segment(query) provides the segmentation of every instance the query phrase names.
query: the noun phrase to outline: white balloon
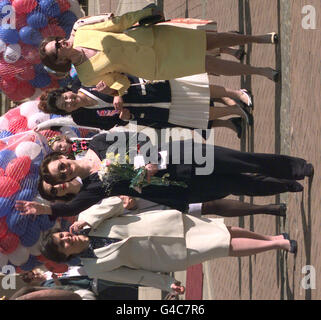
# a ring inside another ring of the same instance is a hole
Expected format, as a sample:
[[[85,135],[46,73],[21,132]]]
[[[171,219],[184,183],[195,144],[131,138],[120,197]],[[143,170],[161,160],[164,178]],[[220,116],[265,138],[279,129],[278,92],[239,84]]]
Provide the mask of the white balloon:
[[[32,129],[39,124],[50,119],[50,115],[42,112],[39,112],[32,115],[33,116],[28,117],[28,128],[31,129]]]
[[[10,63],[14,63],[19,60],[19,59],[21,55],[21,48],[19,44],[8,44],[3,54],[3,59],[4,57],[5,62]]]
[[[20,110],[20,113],[22,116],[29,117],[36,113],[39,113],[40,111],[38,108],[39,101],[35,100],[33,100],[25,102],[19,106]]]
[[[6,265],[8,264],[8,256],[1,253],[0,254],[0,268],[1,268]]]
[[[41,151],[41,147],[36,143],[29,141],[24,141],[26,142],[22,142],[16,147],[15,152],[17,157],[28,156],[29,156],[31,160],[33,160],[39,155]]]
[[[1,117],[0,118],[0,129],[3,130],[7,130],[8,132],[9,128],[9,122],[7,118],[3,116]]]
[[[0,38],[0,53],[5,51],[7,46],[6,47],[6,43],[2,40]]]
[[[16,250],[12,253],[8,255],[8,258],[11,263],[17,266],[19,266],[27,262],[30,254],[28,249],[20,244],[19,245]]]

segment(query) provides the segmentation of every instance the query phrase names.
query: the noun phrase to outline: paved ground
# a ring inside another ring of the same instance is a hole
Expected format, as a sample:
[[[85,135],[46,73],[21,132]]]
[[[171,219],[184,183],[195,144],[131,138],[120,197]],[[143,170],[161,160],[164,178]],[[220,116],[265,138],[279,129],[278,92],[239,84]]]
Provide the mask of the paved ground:
[[[260,152],[274,152],[304,157],[315,165],[315,176],[311,187],[307,179],[303,183],[305,188],[304,192],[296,194],[286,194],[279,197],[252,198],[245,197],[244,201],[250,201],[261,204],[281,201],[288,203],[288,215],[285,221],[269,216],[257,216],[253,218],[237,219],[239,218],[225,219],[228,225],[242,226],[261,233],[273,234],[285,231],[290,233],[290,237],[298,240],[299,247],[297,259],[274,252],[265,253],[249,258],[226,258],[204,263],[203,267],[204,277],[203,299],[321,299],[321,273],[320,238],[319,234],[321,222],[320,205],[320,121],[321,117],[320,104],[320,34],[321,1],[317,0],[265,0],[162,0],[166,18],[187,17],[212,19],[218,22],[218,31],[238,30],[250,34],[262,34],[273,31],[279,32],[281,36],[280,46],[266,45],[253,45],[248,51],[245,62],[257,66],[268,66],[280,69],[282,73],[282,81],[277,85],[263,77],[253,76],[245,79],[238,77],[216,77],[214,83],[232,88],[240,87],[251,89],[255,96],[255,107],[254,111],[255,125],[240,142],[233,133],[226,129],[217,129],[215,133],[216,144],[232,148]],[[305,15],[301,13],[305,4],[312,5],[316,11],[316,30],[303,29],[301,22]],[[111,11],[116,12],[120,1],[97,0],[95,8],[101,12]],[[305,275],[312,275],[311,280],[315,280],[315,289],[303,289],[301,282]],[[313,266],[312,273],[302,270],[307,265]],[[316,275],[313,279],[313,269]]]

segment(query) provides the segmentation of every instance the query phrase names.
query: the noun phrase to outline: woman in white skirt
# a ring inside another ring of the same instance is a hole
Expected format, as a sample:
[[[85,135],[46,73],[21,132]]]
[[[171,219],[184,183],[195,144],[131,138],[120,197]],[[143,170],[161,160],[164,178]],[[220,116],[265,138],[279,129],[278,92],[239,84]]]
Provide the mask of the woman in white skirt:
[[[49,259],[59,263],[68,261],[72,256],[79,256],[89,276],[106,280],[150,286],[178,294],[183,293],[185,289],[172,277],[160,274],[157,272],[172,272],[184,270],[188,267],[211,259],[230,256],[235,257],[247,256],[273,250],[280,249],[295,254],[298,246],[295,240],[285,239],[283,235],[267,236],[236,227],[229,227],[224,224],[224,219],[197,218],[189,215],[185,215],[176,210],[155,210],[136,215],[124,214],[122,202],[118,197],[110,197],[82,212],[79,216],[79,220],[73,224],[68,232],[52,230],[43,238],[41,253]],[[88,225],[91,229],[79,235],[75,235]],[[106,210],[110,205],[118,203],[112,212]],[[98,237],[100,242],[94,239]]]
[[[230,125],[214,123],[217,118],[233,115],[243,118],[249,123],[251,115],[247,109],[252,107],[252,101],[251,94],[245,90],[231,90],[209,84],[208,74],[201,74],[167,81],[149,82],[136,77],[130,76],[131,86],[123,97],[113,97],[104,93],[109,90],[104,83],[100,83],[94,88],[83,87],[79,84],[77,93],[64,89],[58,89],[44,93],[40,98],[39,108],[44,112],[65,115],[71,115],[74,124],[81,126],[93,127],[108,130],[116,125],[121,126],[125,125],[130,121],[136,121],[138,125],[147,126],[155,128],[178,127],[206,129],[220,125],[229,127],[235,131],[239,131],[229,119]],[[229,106],[221,107],[212,107],[211,102],[215,99],[220,99]],[[47,126],[59,125],[60,119],[46,123]],[[235,100],[239,101],[238,105]]]

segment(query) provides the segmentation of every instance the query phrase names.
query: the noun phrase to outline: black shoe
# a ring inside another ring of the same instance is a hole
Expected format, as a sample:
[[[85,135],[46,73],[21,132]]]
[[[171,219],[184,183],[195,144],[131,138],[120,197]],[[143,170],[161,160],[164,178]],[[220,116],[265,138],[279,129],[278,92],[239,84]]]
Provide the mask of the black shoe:
[[[296,255],[297,253],[297,241],[295,240],[289,240],[290,242],[290,248],[289,252]]]
[[[289,235],[288,233],[282,233],[283,238],[286,240],[290,240]]]
[[[311,163],[307,163],[306,165],[305,163],[304,171],[304,175],[310,178],[312,178],[314,175],[314,167]]]
[[[246,122],[249,126],[253,126],[254,122],[254,118],[252,114],[248,111],[247,107],[248,107],[244,102],[240,101],[242,103],[239,105],[238,106],[241,110],[244,116],[244,118]]]
[[[302,189],[304,189],[302,185],[296,181],[292,181],[294,182],[288,184],[288,191],[293,192],[300,192],[304,190]]]
[[[280,78],[280,72],[276,70],[273,70],[273,80],[275,83],[279,82]]]
[[[287,205],[284,203],[280,203],[279,207],[280,206],[279,214],[280,213],[279,215],[283,217],[286,217]]]
[[[241,61],[245,58],[244,57],[246,54],[245,50],[242,48],[240,49],[238,49],[235,54],[234,56],[240,61]]]
[[[237,135],[239,139],[240,138],[242,137],[243,129],[242,122],[242,118],[240,117],[234,117],[229,119],[233,124],[237,131]]]
[[[247,96],[248,100],[249,103],[247,104],[242,101],[241,101],[246,108],[250,108],[248,109],[253,110],[254,108],[254,99],[253,95],[251,91],[246,89],[240,89],[240,91]]]

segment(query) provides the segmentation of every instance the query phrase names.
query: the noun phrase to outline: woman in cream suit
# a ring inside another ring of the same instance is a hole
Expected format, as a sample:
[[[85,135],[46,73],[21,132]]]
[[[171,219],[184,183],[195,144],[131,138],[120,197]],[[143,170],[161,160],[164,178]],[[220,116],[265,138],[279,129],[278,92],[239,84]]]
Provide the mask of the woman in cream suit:
[[[250,43],[277,43],[277,37],[275,33],[257,36],[243,35],[235,33],[217,33],[159,24],[148,27],[130,28],[137,22],[145,18],[160,13],[154,8],[146,8],[139,11],[127,13],[119,17],[115,17],[99,23],[83,25],[76,30],[74,39],[50,38],[44,39],[39,49],[41,60],[46,66],[56,71],[63,72],[69,71],[72,63],[76,68],[80,81],[86,86],[91,86],[103,81],[111,88],[111,94],[122,96],[131,84],[124,73],[150,80],[167,80],[202,73],[229,75],[245,75],[256,74],[264,76],[277,82],[278,72],[270,68],[259,68],[219,59],[207,52],[214,49]]]
[[[292,253],[296,252],[297,245],[295,240],[289,240],[287,235],[271,236],[265,236],[239,228],[225,226],[222,219],[212,219],[198,218],[188,215],[184,215],[175,210],[155,210],[136,215],[123,214],[123,204],[120,198],[112,197],[103,200],[100,204],[95,205],[81,213],[77,222],[69,228],[71,232],[76,232],[87,226],[91,228],[87,235],[81,234],[76,235],[72,233],[52,230],[44,237],[42,250],[42,254],[51,260],[58,262],[63,262],[76,255],[80,256],[85,269],[89,277],[103,279],[116,282],[129,283],[153,287],[171,292],[184,293],[184,288],[172,277],[157,272],[171,272],[183,270],[190,266],[215,258],[231,256],[237,257],[250,255],[274,249],[282,249]],[[95,238],[106,239],[108,236],[112,243],[98,246],[94,244]]]

